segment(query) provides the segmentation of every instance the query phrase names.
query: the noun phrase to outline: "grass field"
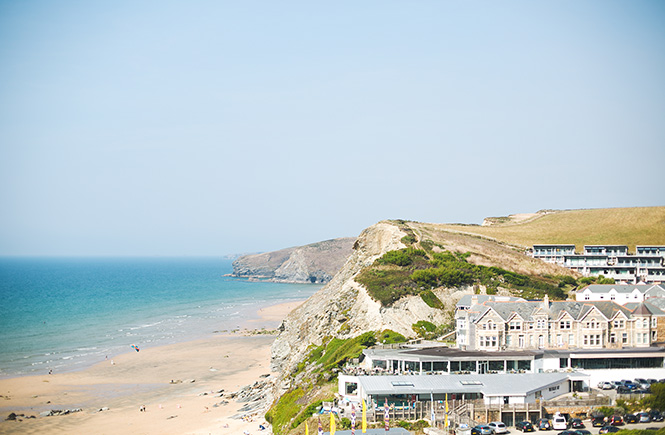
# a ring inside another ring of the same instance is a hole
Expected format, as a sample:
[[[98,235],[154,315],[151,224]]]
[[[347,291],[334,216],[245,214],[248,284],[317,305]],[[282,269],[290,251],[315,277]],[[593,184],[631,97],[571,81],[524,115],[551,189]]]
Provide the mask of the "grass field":
[[[581,252],[584,245],[611,244],[628,245],[630,253],[635,253],[635,245],[665,245],[665,207],[641,207],[637,208],[620,208],[559,211],[540,215],[517,224],[507,219],[502,219],[502,223],[490,226],[477,226],[438,224],[428,224],[444,231],[452,231],[483,236],[516,246],[530,247],[534,244],[553,244],[560,243],[575,244],[577,252]]]

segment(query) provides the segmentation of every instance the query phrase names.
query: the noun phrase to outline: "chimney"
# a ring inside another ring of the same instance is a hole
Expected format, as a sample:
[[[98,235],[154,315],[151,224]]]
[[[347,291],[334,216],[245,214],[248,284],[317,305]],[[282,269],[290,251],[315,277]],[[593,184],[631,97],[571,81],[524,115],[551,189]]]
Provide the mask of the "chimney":
[[[478,296],[474,294],[471,298],[471,302],[472,306],[478,304]]]
[[[549,310],[549,296],[547,294],[544,296],[543,303],[543,308],[547,310],[548,308]]]

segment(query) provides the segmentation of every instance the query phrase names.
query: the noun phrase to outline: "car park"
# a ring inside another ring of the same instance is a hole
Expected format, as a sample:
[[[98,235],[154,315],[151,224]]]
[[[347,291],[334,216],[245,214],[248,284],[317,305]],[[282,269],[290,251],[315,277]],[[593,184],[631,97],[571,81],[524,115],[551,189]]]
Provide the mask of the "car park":
[[[582,420],[578,418],[574,418],[570,420],[570,427],[574,429],[578,429],[585,428],[585,426]]]
[[[627,423],[635,423],[639,422],[639,418],[635,415],[633,414],[628,414],[624,416],[624,422]]]
[[[535,429],[532,423],[528,421],[520,421],[515,425],[516,429],[521,431],[524,432],[531,432],[535,431]]]
[[[491,429],[494,434],[500,434],[507,433],[508,431],[506,425],[502,422],[490,422],[488,425]]]
[[[637,414],[640,423],[647,423],[651,422],[650,414],[647,412],[641,412]]]
[[[473,428],[478,430],[478,435],[491,435],[494,433],[493,432],[489,425],[478,425]]]
[[[609,382],[601,382],[598,384],[598,388],[604,390],[609,390],[614,388],[614,386]]]
[[[607,425],[609,426],[604,426],[599,430],[599,434],[614,433],[615,433],[621,430],[621,429],[615,426],[613,426]]]
[[[552,429],[552,426],[550,421],[546,418],[540,418],[542,419],[538,419],[534,425],[540,430],[548,430]]]

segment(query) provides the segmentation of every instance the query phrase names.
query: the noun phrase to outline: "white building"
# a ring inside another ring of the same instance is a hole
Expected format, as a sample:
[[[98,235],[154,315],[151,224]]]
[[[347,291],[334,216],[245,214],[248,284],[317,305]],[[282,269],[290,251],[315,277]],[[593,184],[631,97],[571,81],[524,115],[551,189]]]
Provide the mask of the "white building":
[[[471,374],[467,375],[395,376],[360,376],[340,375],[338,379],[338,392],[347,402],[358,403],[363,400],[371,406],[380,406],[387,400],[389,404],[401,403],[409,401],[452,400],[471,400],[482,399],[486,405],[499,404],[519,404],[534,403],[538,400],[548,400],[573,391],[573,382],[588,382],[588,374],[574,373],[536,373],[500,375],[481,375]]]
[[[627,303],[638,303],[654,297],[665,297],[665,285],[635,284],[630,285],[612,284],[593,284],[577,291],[576,296],[576,301],[612,301],[620,305],[624,305]]]

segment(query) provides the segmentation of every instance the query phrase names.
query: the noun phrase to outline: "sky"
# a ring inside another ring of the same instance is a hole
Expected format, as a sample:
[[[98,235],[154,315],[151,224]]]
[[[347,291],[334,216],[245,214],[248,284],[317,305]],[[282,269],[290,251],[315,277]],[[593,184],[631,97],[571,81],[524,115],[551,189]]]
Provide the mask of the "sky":
[[[365,228],[384,219],[480,224],[485,217],[542,210],[665,205],[662,168],[665,161],[665,2],[640,0],[476,1],[223,1],[78,1],[0,0],[0,255],[87,256],[215,255],[267,251],[358,234]]]

